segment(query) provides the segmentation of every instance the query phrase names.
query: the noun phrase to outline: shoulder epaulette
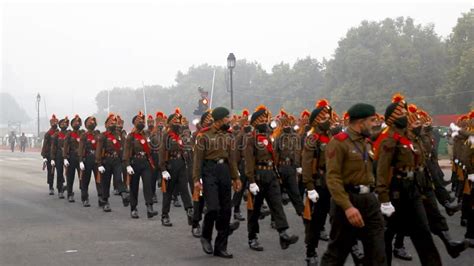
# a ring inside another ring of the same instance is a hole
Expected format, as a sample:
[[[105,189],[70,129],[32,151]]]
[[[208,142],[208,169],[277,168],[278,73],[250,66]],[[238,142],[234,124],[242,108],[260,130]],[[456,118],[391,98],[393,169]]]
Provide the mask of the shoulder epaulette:
[[[346,140],[349,136],[346,132],[342,132],[338,133],[338,134],[334,136],[334,138],[340,141],[342,141]]]

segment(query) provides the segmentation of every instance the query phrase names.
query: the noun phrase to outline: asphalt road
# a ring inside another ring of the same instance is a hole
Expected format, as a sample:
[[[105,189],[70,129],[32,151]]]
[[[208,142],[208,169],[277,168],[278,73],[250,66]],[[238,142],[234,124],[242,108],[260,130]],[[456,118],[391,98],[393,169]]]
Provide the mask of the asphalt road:
[[[246,222],[241,223],[241,227],[229,239],[228,250],[234,254],[234,259],[227,260],[206,255],[202,251],[199,240],[192,237],[183,209],[172,207],[171,216],[173,227],[163,228],[158,215],[152,219],[147,219],[141,190],[139,197],[139,211],[140,219],[134,220],[129,217],[129,208],[124,208],[119,197],[115,196],[111,198],[112,213],[104,213],[97,205],[95,187],[90,186],[91,201],[92,207],[83,208],[80,201],[80,192],[77,180],[74,186],[76,203],[71,203],[58,199],[57,195],[49,196],[46,181],[46,173],[41,170],[42,162],[38,153],[25,153],[0,151],[0,265],[253,265],[305,265],[305,255],[303,226],[300,218],[296,216],[291,204],[285,207],[290,226],[290,231],[300,236],[300,241],[283,252],[279,246],[277,232],[271,229],[269,217],[261,222],[260,242],[266,249],[262,252],[256,252],[249,249],[247,243]],[[474,249],[470,249],[454,260],[448,256],[441,242],[435,236],[435,240],[445,265],[474,265]],[[453,238],[462,239],[466,229],[459,225],[460,214],[447,218]],[[404,242],[416,259],[409,263],[395,259],[392,265],[420,265],[409,238]],[[322,242],[317,253],[322,255],[326,248],[326,243]],[[158,211],[161,215],[161,195],[159,195]],[[347,258],[347,265],[352,265],[352,258]]]

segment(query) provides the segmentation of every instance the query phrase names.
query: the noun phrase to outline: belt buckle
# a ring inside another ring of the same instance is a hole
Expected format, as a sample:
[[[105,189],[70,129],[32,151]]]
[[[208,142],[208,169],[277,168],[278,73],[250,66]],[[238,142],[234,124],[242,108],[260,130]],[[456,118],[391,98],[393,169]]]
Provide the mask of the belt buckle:
[[[146,153],[142,151],[142,152],[137,153],[142,156],[146,155],[144,154]]]
[[[224,163],[224,159],[220,159],[218,160],[217,161],[218,164],[223,164]]]
[[[414,172],[412,171],[408,171],[406,175],[407,178],[413,178],[414,176]]]
[[[273,166],[273,162],[271,161],[269,161],[268,164],[269,167]]]
[[[286,157],[285,160],[285,162],[289,163],[290,162],[290,158],[288,157]]]
[[[359,187],[359,194],[368,194],[370,192],[370,188],[368,186],[362,185],[357,186]]]

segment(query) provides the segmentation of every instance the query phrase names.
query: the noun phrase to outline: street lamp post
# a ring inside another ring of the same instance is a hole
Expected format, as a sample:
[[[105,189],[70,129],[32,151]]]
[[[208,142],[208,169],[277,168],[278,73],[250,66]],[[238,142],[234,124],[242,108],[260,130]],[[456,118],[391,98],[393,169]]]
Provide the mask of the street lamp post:
[[[231,110],[235,109],[233,107],[233,70],[235,67],[236,63],[236,59],[233,53],[230,53],[227,58],[227,66],[229,70],[230,74],[230,85],[231,103]]]
[[[36,97],[37,107],[37,137],[39,140],[40,126],[40,117],[39,119],[40,115],[39,110],[41,97],[39,93],[38,93]]]

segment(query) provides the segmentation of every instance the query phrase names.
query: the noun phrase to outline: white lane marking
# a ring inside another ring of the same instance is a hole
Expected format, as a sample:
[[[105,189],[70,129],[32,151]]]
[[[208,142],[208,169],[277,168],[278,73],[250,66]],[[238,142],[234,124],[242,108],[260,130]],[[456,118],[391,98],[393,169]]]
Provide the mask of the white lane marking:
[[[79,251],[76,250],[67,250],[66,253],[75,253]]]

